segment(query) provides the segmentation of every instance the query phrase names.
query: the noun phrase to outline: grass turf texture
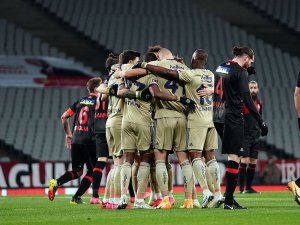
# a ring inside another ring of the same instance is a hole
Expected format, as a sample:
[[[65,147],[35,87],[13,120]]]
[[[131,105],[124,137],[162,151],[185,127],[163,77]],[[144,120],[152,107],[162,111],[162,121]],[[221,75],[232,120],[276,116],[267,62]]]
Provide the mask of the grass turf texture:
[[[46,196],[22,197],[0,197],[0,224],[11,224],[15,225],[20,224],[28,224],[32,225],[37,224],[60,224],[64,225],[89,224],[105,224],[110,225],[119,224],[126,225],[139,224],[143,225],[168,224],[176,225],[183,224],[202,224],[209,225],[213,224],[220,225],[232,225],[236,224],[241,225],[267,225],[297,224],[300,208],[293,199],[292,193],[288,192],[264,192],[260,194],[235,194],[236,199],[241,205],[249,207],[247,210],[224,210],[223,208],[215,209],[179,209],[180,204],[183,202],[183,194],[175,194],[176,204],[171,210],[142,210],[138,209],[116,210],[110,210],[100,209],[98,205],[92,205],[88,204],[82,205],[69,205],[70,196],[57,196],[53,202],[50,202]],[[83,200],[88,203],[89,201],[89,196],[84,196]],[[201,199],[200,193],[198,198]]]

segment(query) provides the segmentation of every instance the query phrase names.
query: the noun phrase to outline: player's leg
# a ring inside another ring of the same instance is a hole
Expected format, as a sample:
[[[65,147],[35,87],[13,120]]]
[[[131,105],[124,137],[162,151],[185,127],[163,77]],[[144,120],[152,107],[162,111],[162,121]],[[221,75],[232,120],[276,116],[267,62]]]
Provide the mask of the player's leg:
[[[185,192],[185,197],[184,204],[180,207],[183,208],[193,208],[192,193],[194,187],[193,172],[192,166],[190,162],[186,144],[186,118],[176,118],[176,120],[173,118],[167,118],[170,119],[167,123],[172,124],[171,121],[176,121],[173,128],[174,134],[173,141],[174,145],[174,149],[178,158],[181,168],[183,177]]]
[[[149,180],[150,180],[151,193],[148,204],[154,208],[158,206],[162,200],[162,196],[160,192],[156,177],[156,170],[155,163],[154,154],[151,154],[151,164]]]
[[[168,174],[166,165],[167,151],[171,151],[172,147],[172,138],[170,137],[172,130],[171,130],[169,125],[165,121],[166,118],[159,118],[161,119],[156,119],[154,144],[155,165],[156,167],[155,172],[156,170],[156,179],[162,196],[162,200],[161,203],[156,207],[159,208],[167,208],[165,209],[171,208],[171,205],[169,200],[168,191]]]
[[[65,183],[66,183],[72,180],[76,179],[82,175],[83,169],[83,165],[84,163],[82,159],[82,152],[80,151],[81,145],[73,144],[72,143],[71,150],[71,151],[72,170],[67,172],[57,179],[54,179],[50,180],[49,184],[49,188],[48,193],[49,200],[53,201],[54,200],[57,189],[59,187]]]
[[[253,178],[254,180],[256,166],[257,162],[257,158],[252,158],[251,156],[247,169],[246,184],[246,188],[245,193],[260,193],[258,192],[252,188]]]
[[[214,150],[213,150],[206,151],[208,150],[204,151],[206,160],[207,168],[208,173],[211,178],[212,183],[214,187],[214,192],[213,190],[214,197],[213,199],[208,205],[209,208],[218,208],[224,202],[223,197],[221,191],[221,186],[220,182],[221,180],[220,173],[220,169],[219,165],[216,160]],[[208,147],[210,148],[212,149],[212,147]]]
[[[168,174],[168,192],[169,198],[171,205],[174,205],[175,203],[175,199],[173,193],[173,170],[172,166],[169,161],[169,153],[171,152],[168,152],[168,155],[166,159],[166,166]]]
[[[93,193],[91,198],[90,201],[91,204],[100,204],[99,193],[99,189],[102,177],[103,171],[106,165],[109,154],[108,147],[105,134],[96,134],[95,139],[96,137],[96,151],[97,161],[95,166],[93,170],[92,179],[93,177],[92,189]]]
[[[208,203],[212,200],[213,195],[209,189],[208,186],[206,175],[206,170],[205,165],[202,159],[202,151],[204,147],[205,139],[207,131],[207,128],[188,128],[187,133],[187,142],[190,159],[192,162],[192,168],[195,176],[200,185],[203,192],[203,197],[201,205],[202,208],[206,208]]]
[[[244,128],[242,119],[239,124],[239,121],[235,122],[238,124],[232,124],[232,120],[236,120],[236,118],[225,118],[225,124],[223,136],[222,149],[222,154],[228,154],[228,161],[226,171],[226,192],[224,205],[224,209],[242,209],[245,207],[240,207],[233,198],[233,194],[235,190],[237,184],[239,163],[244,151],[243,146],[244,148]]]
[[[149,151],[140,151],[140,154],[141,160],[139,168],[137,177],[138,185],[136,197],[134,205],[134,209],[135,208],[152,209],[152,207],[147,204],[145,204],[144,200],[144,196],[146,189],[148,185],[150,172],[150,154],[154,154]]]
[[[132,164],[133,166],[136,150],[135,137],[135,133],[133,132],[133,128],[131,123],[125,122],[123,120],[122,124],[121,139],[121,147],[123,151],[123,154],[124,162],[122,165],[120,174],[121,178],[121,197],[117,207],[119,209],[124,209],[126,208],[128,204],[127,193],[129,185],[130,180],[132,175]]]
[[[93,144],[84,145],[84,148],[83,146],[82,150],[84,153],[84,164],[85,162],[87,168],[87,172],[86,174],[81,181],[80,185],[77,191],[72,198],[71,202],[69,203],[74,204],[80,204],[84,203],[81,198],[81,197],[87,190],[90,186],[92,182],[92,177],[94,166],[96,163],[96,143],[91,143]]]
[[[107,203],[109,202],[110,192],[110,182],[113,169],[112,167],[107,175],[105,189],[105,191],[102,203],[100,206],[102,208],[106,208]]]
[[[254,138],[251,143],[250,153],[250,157],[247,169],[246,184],[246,188],[245,193],[260,193],[258,192],[252,188],[252,185],[255,174],[256,167],[258,155],[259,149],[259,140],[258,138]]]
[[[250,158],[248,157],[242,157],[241,160],[239,167],[238,176],[239,189],[240,193],[244,193],[245,185],[245,180],[247,172],[247,166],[249,162]]]
[[[294,200],[298,203],[296,204],[300,205],[300,177],[299,177],[294,181],[290,181],[287,186],[290,191],[294,194]]]

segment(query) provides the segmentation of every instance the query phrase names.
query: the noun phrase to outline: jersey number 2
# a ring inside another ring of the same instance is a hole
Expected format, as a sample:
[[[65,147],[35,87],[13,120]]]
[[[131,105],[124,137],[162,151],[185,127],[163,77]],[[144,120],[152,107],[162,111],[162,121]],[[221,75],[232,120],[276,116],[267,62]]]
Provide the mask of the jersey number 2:
[[[178,86],[176,82],[174,81],[167,81],[164,86],[164,88],[171,90],[172,94],[174,94],[178,88]]]

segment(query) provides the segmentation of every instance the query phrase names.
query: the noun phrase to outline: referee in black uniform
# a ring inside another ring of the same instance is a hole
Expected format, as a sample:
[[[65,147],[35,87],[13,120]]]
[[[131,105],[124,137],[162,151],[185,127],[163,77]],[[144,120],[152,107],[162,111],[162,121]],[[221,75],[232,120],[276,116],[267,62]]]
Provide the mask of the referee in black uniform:
[[[255,107],[249,91],[248,82],[248,74],[247,69],[254,63],[254,54],[253,50],[247,47],[234,47],[233,52],[234,58],[222,64],[217,68],[216,72],[225,74],[222,82],[225,104],[225,112],[224,127],[222,147],[222,154],[228,154],[228,162],[226,170],[226,194],[224,206],[224,209],[245,209],[241,206],[232,198],[237,184],[239,162],[244,153],[244,118],[242,112],[243,103],[245,104],[254,118],[258,123],[261,130],[261,135],[264,136],[268,134],[268,129]]]

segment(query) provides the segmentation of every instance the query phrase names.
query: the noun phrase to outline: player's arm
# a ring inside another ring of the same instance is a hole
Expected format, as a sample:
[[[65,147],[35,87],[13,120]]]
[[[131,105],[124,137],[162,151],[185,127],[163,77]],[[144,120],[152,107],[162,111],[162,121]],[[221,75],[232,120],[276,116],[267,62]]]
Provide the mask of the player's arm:
[[[65,145],[69,150],[71,147],[72,137],[72,133],[70,129],[69,122],[69,118],[74,115],[74,111],[70,108],[62,114],[61,119],[62,124],[64,131],[66,135],[65,140]]]
[[[115,77],[118,78],[123,78],[128,79],[133,78],[137,78],[137,79],[142,77],[148,74],[147,70],[142,68],[138,68],[134,69],[131,69],[124,71],[119,70],[115,72]]]
[[[183,96],[177,96],[165,93],[160,90],[157,84],[151,84],[149,87],[150,92],[153,97],[161,100],[170,101],[175,101],[180,102],[184,105],[188,106],[192,111],[194,111],[196,107],[196,103],[192,100]]]
[[[141,91],[133,91],[125,87],[125,83],[121,83],[118,88],[117,95],[118,97],[122,98],[137,99],[141,99],[146,100],[146,101],[151,99],[151,95],[148,87],[144,89]]]

